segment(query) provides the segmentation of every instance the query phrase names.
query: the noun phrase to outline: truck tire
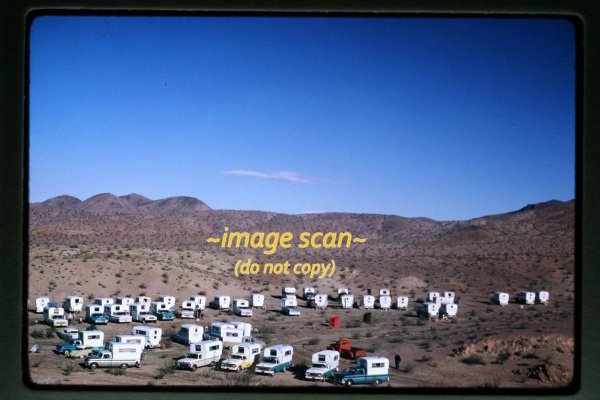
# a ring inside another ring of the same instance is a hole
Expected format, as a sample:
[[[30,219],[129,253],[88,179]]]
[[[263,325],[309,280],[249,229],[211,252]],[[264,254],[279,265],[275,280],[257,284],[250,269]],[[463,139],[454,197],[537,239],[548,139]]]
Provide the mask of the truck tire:
[[[140,366],[140,363],[136,361],[135,366],[137,368],[141,367]]]
[[[376,379],[373,383],[376,387],[377,385],[381,384],[382,381],[380,379]]]
[[[95,369],[99,366],[98,365],[97,363],[91,363],[89,367],[91,368],[89,369]]]
[[[69,350],[65,350],[63,353],[64,355],[68,357],[71,353],[71,351]]]
[[[128,364],[124,363],[120,365],[121,370],[122,369],[124,369],[128,368]]]
[[[196,365],[192,365],[192,371],[196,371],[197,367]]]
[[[347,387],[351,387],[353,385],[353,381],[351,380],[348,380],[348,382],[347,380],[345,384]]]

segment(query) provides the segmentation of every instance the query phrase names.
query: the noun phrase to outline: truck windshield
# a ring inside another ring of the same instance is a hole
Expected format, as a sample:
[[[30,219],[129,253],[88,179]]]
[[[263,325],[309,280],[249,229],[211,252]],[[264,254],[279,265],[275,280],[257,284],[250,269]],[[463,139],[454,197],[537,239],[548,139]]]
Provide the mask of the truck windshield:
[[[263,361],[266,363],[271,363],[276,364],[278,363],[278,359],[275,357],[265,357]]]
[[[233,359],[245,359],[245,357],[243,355],[235,354],[230,357]]]
[[[326,368],[326,365],[324,364],[317,363],[313,363],[312,368]]]

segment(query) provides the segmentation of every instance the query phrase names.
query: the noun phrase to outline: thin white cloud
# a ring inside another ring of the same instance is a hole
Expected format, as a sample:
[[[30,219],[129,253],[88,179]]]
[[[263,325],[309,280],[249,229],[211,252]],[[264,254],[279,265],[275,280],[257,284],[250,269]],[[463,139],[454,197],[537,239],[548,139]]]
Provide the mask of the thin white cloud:
[[[282,171],[275,173],[265,173],[257,171],[249,170],[234,170],[222,172],[223,174],[241,177],[248,177],[260,179],[277,180],[297,184],[312,184],[313,180],[302,176],[296,172]]]

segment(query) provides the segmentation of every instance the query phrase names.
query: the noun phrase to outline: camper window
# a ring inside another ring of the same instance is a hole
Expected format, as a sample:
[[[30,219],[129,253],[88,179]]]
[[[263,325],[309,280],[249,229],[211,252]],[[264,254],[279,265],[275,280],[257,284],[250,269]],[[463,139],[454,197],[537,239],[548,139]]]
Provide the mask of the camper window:
[[[271,357],[272,356],[276,356],[277,355],[277,351],[274,349],[273,348],[270,352]]]
[[[373,363],[372,366],[374,368],[380,368],[384,367],[384,363]]]
[[[285,353],[286,357],[288,355],[290,355],[292,354],[291,350],[287,350]]]
[[[100,337],[100,335],[89,335],[88,338],[88,339],[92,340],[90,339],[99,339]]]
[[[325,355],[319,355],[318,357],[318,361],[325,361]]]
[[[219,349],[219,345],[214,345],[210,347],[209,346],[209,350],[214,351]]]

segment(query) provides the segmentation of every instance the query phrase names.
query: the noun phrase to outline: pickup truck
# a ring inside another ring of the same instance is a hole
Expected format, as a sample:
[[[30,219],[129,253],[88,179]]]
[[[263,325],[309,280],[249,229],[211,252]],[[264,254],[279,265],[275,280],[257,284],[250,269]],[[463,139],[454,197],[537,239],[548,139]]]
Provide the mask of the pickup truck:
[[[71,339],[77,339],[79,336],[79,331],[77,328],[71,327],[65,327],[67,328],[62,328],[58,330],[57,331],[57,335],[62,339],[67,341]]]
[[[351,366],[349,370],[335,375],[334,382],[349,386],[356,384],[368,384],[377,385],[383,382],[389,381],[388,369],[389,367],[389,360],[384,357],[371,356],[369,357],[359,357],[356,364]]]
[[[350,340],[346,338],[341,338],[335,342],[330,344],[327,348],[327,350],[334,350],[339,352],[342,358],[353,360],[357,358],[366,356],[366,350],[362,348],[354,347],[351,344]]]
[[[184,369],[188,369],[194,371],[199,367],[210,365],[210,366],[214,366],[219,360],[220,356],[205,357],[200,353],[188,353],[186,356],[177,360],[177,368]]]
[[[282,314],[284,315],[293,316],[300,316],[300,311],[299,307],[295,306],[290,306],[292,307],[286,307],[282,310]]]
[[[104,325],[108,324],[109,321],[107,317],[102,314],[96,314],[88,316],[87,316],[85,320],[90,323],[94,325]]]

